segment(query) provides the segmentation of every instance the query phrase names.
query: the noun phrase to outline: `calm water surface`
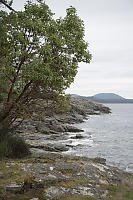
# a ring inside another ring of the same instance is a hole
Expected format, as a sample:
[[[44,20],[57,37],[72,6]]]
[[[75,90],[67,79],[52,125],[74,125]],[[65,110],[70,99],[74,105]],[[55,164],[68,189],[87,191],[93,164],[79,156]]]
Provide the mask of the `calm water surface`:
[[[112,111],[112,113],[110,114],[106,114],[98,116],[89,116],[89,119],[84,122],[85,123],[79,124],[76,126],[84,129],[85,133],[85,138],[81,140],[81,139],[73,141],[74,146],[75,145],[79,145],[76,148],[69,151],[70,154],[74,154],[83,156],[94,157],[102,157],[106,158],[108,164],[119,167],[120,168],[130,172],[133,172],[133,104],[106,104],[106,106],[110,107]]]

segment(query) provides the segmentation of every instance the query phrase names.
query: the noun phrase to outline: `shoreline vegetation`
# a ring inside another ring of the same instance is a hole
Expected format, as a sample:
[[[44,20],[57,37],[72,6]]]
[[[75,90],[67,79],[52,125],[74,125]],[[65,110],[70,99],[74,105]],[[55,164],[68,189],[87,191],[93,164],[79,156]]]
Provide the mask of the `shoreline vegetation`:
[[[42,111],[42,118],[38,120],[36,119],[37,113],[39,110],[35,108],[33,118],[25,120],[17,130],[16,134],[25,139],[30,146],[31,151],[31,155],[20,159],[3,159],[0,163],[0,200],[65,200],[107,200],[129,200],[133,199],[133,174],[125,172],[117,168],[106,165],[106,160],[103,158],[90,158],[66,155],[60,153],[74,147],[58,144],[58,139],[64,139],[68,137],[68,132],[75,132],[75,137],[83,138],[84,134],[83,131],[74,127],[74,123],[81,123],[86,119],[88,115],[97,114],[110,113],[110,109],[100,104],[85,99],[77,98],[71,98],[71,102],[69,111],[63,112],[58,112],[46,117]],[[46,143],[50,139],[56,141],[55,146]],[[45,142],[40,144],[41,138],[45,138]],[[39,151],[43,149],[43,152]]]

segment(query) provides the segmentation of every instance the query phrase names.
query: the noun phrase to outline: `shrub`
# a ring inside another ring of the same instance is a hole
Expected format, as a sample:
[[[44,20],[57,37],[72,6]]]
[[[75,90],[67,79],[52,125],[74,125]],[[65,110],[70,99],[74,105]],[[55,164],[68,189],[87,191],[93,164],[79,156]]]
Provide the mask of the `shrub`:
[[[8,141],[10,145],[8,146],[11,148],[9,148],[11,151],[11,156],[9,153],[9,156],[19,158],[26,156],[30,153],[29,148],[27,143],[26,145],[26,142],[21,138],[16,136],[12,136],[11,138],[10,136]]]
[[[0,159],[7,157],[8,158],[21,158],[30,154],[29,148],[28,146],[22,138],[17,136],[17,135],[14,134],[14,130],[10,128],[7,127],[9,126],[4,126],[0,128]]]

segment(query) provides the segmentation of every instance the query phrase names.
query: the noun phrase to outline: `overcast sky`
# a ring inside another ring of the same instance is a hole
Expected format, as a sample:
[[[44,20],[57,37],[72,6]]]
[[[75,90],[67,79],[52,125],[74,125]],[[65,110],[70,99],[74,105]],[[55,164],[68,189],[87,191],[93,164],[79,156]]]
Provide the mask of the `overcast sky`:
[[[133,98],[133,0],[68,0],[46,0],[46,2],[54,13],[57,18],[61,16],[64,17],[66,13],[66,9],[70,6],[74,6],[77,10],[78,15],[81,17],[85,24],[85,40],[89,42],[89,49],[93,57],[91,64],[87,64],[81,63],[79,65],[78,73],[73,84],[71,86],[67,91],[67,93],[70,93],[89,96],[93,95],[97,93],[106,92],[110,92],[115,93],[127,98]],[[26,0],[14,0],[13,7],[18,10],[21,10]]]

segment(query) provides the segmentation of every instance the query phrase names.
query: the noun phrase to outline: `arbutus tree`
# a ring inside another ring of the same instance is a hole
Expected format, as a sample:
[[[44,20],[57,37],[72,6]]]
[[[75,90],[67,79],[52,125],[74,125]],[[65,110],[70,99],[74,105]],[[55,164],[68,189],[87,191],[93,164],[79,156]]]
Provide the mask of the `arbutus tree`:
[[[9,13],[2,11],[0,13],[0,124],[8,120],[11,124],[19,117],[23,118],[25,115],[30,114],[30,105],[32,105],[36,102],[38,98],[42,98],[48,101],[59,102],[63,95],[65,90],[67,89],[74,80],[77,73],[78,63],[83,62],[90,63],[91,55],[88,50],[88,44],[84,40],[84,25],[82,20],[78,16],[75,8],[71,7],[67,9],[66,15],[64,18],[54,19],[53,14],[47,5],[42,0],[38,0],[37,4],[28,1],[25,7],[24,11],[20,11],[16,12],[12,11]]]

